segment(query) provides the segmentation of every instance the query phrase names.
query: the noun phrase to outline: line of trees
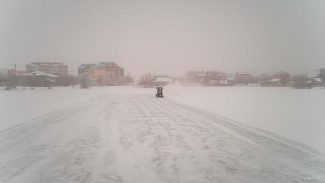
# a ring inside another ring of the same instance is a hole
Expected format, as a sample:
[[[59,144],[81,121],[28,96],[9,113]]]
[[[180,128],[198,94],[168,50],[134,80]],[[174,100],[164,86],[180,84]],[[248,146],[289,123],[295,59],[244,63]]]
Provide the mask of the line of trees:
[[[249,73],[233,73],[235,74],[224,73],[221,71],[187,71],[187,78],[182,78],[180,81],[185,84],[189,84],[194,83],[204,85],[210,85],[225,86],[238,84],[247,85],[275,86],[286,86],[286,87],[290,86],[294,88],[311,88],[317,86],[325,86],[325,68],[314,70],[317,72],[312,76],[307,76],[307,74],[300,74],[292,76],[287,72],[283,71],[277,72],[271,75],[265,74],[257,75],[253,75]]]

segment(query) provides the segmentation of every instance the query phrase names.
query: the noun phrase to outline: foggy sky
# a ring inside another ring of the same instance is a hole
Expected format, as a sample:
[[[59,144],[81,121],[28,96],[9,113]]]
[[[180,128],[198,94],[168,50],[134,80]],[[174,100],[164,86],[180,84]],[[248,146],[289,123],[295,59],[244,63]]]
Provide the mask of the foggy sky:
[[[13,64],[18,64],[18,68],[24,69],[24,65],[36,61],[59,61],[69,65],[69,73],[76,74],[77,66],[83,63],[98,63],[104,61],[114,61],[132,75],[139,75],[147,72],[176,75],[183,75],[189,69],[221,70],[228,72],[245,71],[258,73],[284,70],[292,73],[311,72],[315,69],[325,66],[325,1],[302,0],[271,0],[219,1],[215,0],[177,1],[168,0],[152,1],[79,1],[65,0],[57,1],[39,0],[0,0],[0,68]]]

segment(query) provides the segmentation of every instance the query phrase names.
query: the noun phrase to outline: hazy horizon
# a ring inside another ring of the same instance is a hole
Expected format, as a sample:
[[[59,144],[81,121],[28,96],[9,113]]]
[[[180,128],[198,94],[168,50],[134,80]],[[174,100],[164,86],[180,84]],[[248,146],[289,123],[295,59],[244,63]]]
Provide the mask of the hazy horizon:
[[[187,70],[221,70],[225,72],[242,72],[271,73],[283,70],[293,73],[311,72],[325,66],[325,1],[260,1],[256,0],[244,1],[79,1],[23,1],[14,0],[10,1],[0,0],[0,69],[7,68],[11,64],[17,64],[19,68],[23,69],[25,64],[32,62],[55,61],[62,62],[69,65],[70,74],[77,74],[77,67],[84,63],[98,63],[104,61],[113,61],[125,69],[125,72],[135,76],[150,72],[179,76],[184,75]]]

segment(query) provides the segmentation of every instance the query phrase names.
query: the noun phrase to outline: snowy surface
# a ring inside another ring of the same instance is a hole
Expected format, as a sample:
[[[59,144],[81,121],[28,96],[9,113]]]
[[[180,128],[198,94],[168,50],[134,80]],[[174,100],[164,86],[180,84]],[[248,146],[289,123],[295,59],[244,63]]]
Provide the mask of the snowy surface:
[[[57,87],[50,89],[38,87],[33,90],[29,88],[19,88],[18,90],[6,91],[2,89],[0,91],[0,131],[13,126],[17,125],[26,121],[54,111],[66,106],[80,102],[106,94],[137,94],[149,92],[154,92],[154,89],[145,89],[129,87],[94,87],[87,89],[81,89],[77,86],[73,88],[71,87]]]
[[[324,90],[300,90],[264,88],[189,88],[165,87],[165,98],[154,98],[155,89],[149,89],[126,87],[94,87],[90,89],[62,88],[9,91],[1,91],[1,99],[0,164],[0,182],[53,182],[57,183],[72,182],[108,182],[145,183],[186,182],[190,183],[223,182],[325,182],[325,156],[305,146],[269,132],[251,126],[262,126],[266,129],[273,125],[258,123],[242,114],[251,110],[247,102],[256,110],[278,112],[279,118],[274,132],[281,127],[287,127],[286,115],[278,111],[288,111],[289,101],[299,104],[314,104],[312,108],[305,113],[310,118],[322,118],[313,99],[316,95],[321,96]],[[229,120],[214,113],[226,116],[227,112],[223,107],[229,107],[228,111],[236,121]],[[271,105],[264,110],[259,106],[263,104]],[[313,96],[308,97],[307,92],[312,92]],[[231,97],[228,101],[223,97]],[[241,124],[236,120],[250,125]],[[218,100],[212,100],[214,95]],[[311,98],[308,102],[304,98]],[[263,115],[267,118],[268,112]],[[263,96],[269,98],[263,100]]]
[[[227,118],[252,126],[267,130],[288,138],[308,145],[324,153],[325,153],[325,88],[303,89],[295,89],[283,87],[220,87],[172,87],[164,90],[166,96],[170,92],[170,98],[179,102],[206,110]]]

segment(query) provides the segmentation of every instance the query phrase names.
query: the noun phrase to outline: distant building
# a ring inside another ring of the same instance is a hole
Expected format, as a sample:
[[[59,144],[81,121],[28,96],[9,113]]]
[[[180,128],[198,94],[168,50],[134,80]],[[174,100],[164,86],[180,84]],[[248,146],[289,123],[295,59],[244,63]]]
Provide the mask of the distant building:
[[[140,80],[139,78],[138,86],[141,87],[150,88],[148,87],[153,87],[153,82],[152,75],[149,73],[146,74],[141,76]]]
[[[22,86],[39,87],[51,87],[56,85],[56,82],[59,77],[59,76],[47,73],[40,71],[36,71],[32,72],[23,74],[18,74],[17,72],[16,81],[17,86]]]
[[[6,86],[9,82],[10,81],[8,75],[7,74],[7,70],[0,70],[0,86]]]
[[[107,75],[108,83],[111,84],[121,84],[125,82],[124,72],[124,68],[119,67],[116,63],[112,62],[102,62],[98,64],[98,68],[102,70],[105,70]]]
[[[116,63],[112,62],[102,62],[97,65],[98,64],[83,64],[79,66],[78,71],[78,76],[79,80],[86,80],[89,84],[90,85],[94,86],[99,85],[123,85],[125,82],[124,72],[124,68],[119,67]]]
[[[261,82],[261,86],[287,86],[283,83],[285,83],[284,79],[278,78],[272,78],[274,79],[269,79],[271,80]]]
[[[283,79],[286,80],[290,80],[290,74],[289,73],[284,71],[282,71],[275,73],[273,76],[273,78]]]
[[[306,81],[308,86],[311,87],[318,87],[325,86],[321,79],[322,78],[316,77],[307,77],[307,81]]]
[[[287,72],[281,71],[277,73],[276,72],[273,76],[273,79],[279,79],[281,82],[281,84],[288,84],[290,79],[290,74]]]
[[[274,74],[267,80],[261,82],[261,85],[264,86],[279,86],[277,87],[284,86],[290,86],[290,74],[286,72],[282,71],[278,72]]]
[[[152,79],[153,81],[153,86],[156,87],[161,86],[159,87],[166,86],[174,82],[174,80],[166,75],[153,75]]]
[[[234,80],[230,74],[219,71],[211,70],[209,71],[188,71],[187,74],[187,81],[191,83],[199,83],[203,85],[207,85],[224,86],[234,85]]]
[[[250,83],[253,77],[252,76],[250,73],[242,72],[237,72],[235,75],[236,84],[247,85]]]
[[[221,72],[215,72],[212,76],[211,78],[210,76],[210,85],[218,85],[222,86],[227,85],[225,86],[230,85],[234,84],[233,83],[233,80],[231,79],[229,74],[228,73],[224,73],[220,71]]]
[[[138,86],[140,87],[151,88],[149,87],[167,86],[167,85],[172,83],[175,81],[172,78],[167,75],[157,75],[148,73],[148,74],[143,75],[140,79],[138,83]]]
[[[64,63],[54,62],[34,62],[30,64],[27,64],[26,67],[26,71],[29,73],[36,71],[39,71],[55,75],[60,76],[64,76],[68,75],[68,66],[63,64]]]
[[[13,69],[9,70],[8,71],[8,77],[11,77],[15,75],[15,70]],[[23,75],[27,73],[27,71],[16,70],[16,75]]]

